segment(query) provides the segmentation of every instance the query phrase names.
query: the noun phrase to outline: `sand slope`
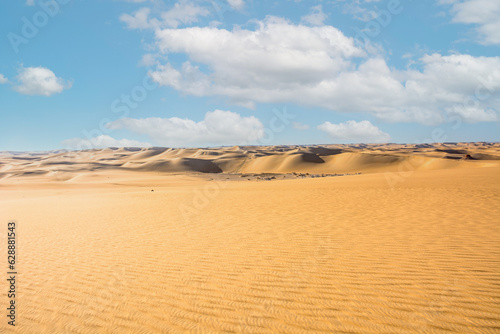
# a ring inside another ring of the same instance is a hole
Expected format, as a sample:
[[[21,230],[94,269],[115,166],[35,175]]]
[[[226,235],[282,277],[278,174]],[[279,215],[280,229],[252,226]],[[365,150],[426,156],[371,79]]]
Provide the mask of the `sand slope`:
[[[53,153],[44,155],[3,153],[0,162],[0,221],[17,220],[19,233],[18,333],[107,333],[111,332],[218,333],[494,333],[500,330],[500,191],[499,145],[478,144],[361,146],[236,148],[174,150],[170,149],[131,150],[127,149]],[[250,181],[245,178],[226,178],[226,173],[261,173],[265,172],[362,173],[337,177]],[[0,253],[6,254],[5,232],[0,234]],[[1,282],[2,300],[6,302],[6,283]],[[2,331],[9,331],[4,320],[0,325]]]

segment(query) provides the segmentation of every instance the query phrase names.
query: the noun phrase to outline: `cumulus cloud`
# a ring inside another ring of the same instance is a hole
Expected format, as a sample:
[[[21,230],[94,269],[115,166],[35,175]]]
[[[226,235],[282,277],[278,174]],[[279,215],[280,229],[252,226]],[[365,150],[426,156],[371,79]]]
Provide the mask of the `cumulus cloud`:
[[[439,0],[443,4],[452,4],[451,11],[453,17],[452,22],[466,24],[472,24],[476,26],[476,31],[478,35],[480,43],[488,45],[500,44],[500,1],[484,0]]]
[[[163,22],[166,26],[172,27],[176,27],[181,24],[190,24],[198,21],[198,18],[209,15],[210,13],[208,9],[194,4],[188,1],[181,1],[175,4],[174,7],[167,11],[162,13],[161,15]]]
[[[157,70],[151,73],[152,78],[162,85],[169,86],[186,93],[199,96],[212,95],[221,95],[230,97],[234,102],[252,107],[253,102],[275,102],[279,100],[287,100],[291,91],[300,90],[305,86],[311,87],[322,81],[347,69],[351,66],[347,58],[364,56],[365,52],[354,45],[354,40],[345,36],[337,29],[331,26],[313,27],[292,24],[282,19],[270,17],[264,21],[258,22],[259,28],[255,30],[249,30],[236,28],[232,31],[212,27],[156,30],[158,50],[163,53],[184,53],[191,59],[178,69],[169,64],[159,66]],[[212,74],[208,75],[198,69],[197,63],[208,66]]]
[[[111,129],[126,129],[138,134],[147,134],[157,145],[172,146],[207,145],[218,144],[248,144],[254,142],[263,137],[264,133],[264,126],[255,116],[243,117],[236,113],[228,111],[216,110],[215,111],[206,113],[204,120],[197,122],[190,119],[182,119],[177,117],[167,118],[150,118],[140,119],[124,118],[108,123],[107,127]]]
[[[0,74],[0,84],[4,84],[8,82],[8,79],[2,74]]]
[[[187,0],[181,0],[168,10],[160,13],[159,18],[151,17],[151,9],[146,7],[140,9],[131,15],[129,14],[125,14],[121,15],[120,20],[126,23],[129,29],[147,29],[151,28],[155,29],[163,27],[167,27],[176,28],[180,25],[192,24],[198,21],[200,17],[208,16],[210,12],[207,8],[197,5]]]
[[[28,67],[24,68],[21,68],[16,78],[17,82],[13,89],[22,94],[29,95],[39,95],[50,96],[57,93],[61,93],[64,89],[68,89],[71,87],[71,83],[61,78],[57,77],[50,69],[42,67]]]
[[[156,21],[150,22],[149,18],[150,12],[150,8],[145,7],[138,10],[134,13],[132,15],[128,14],[124,14],[119,17],[121,21],[126,23],[129,29],[145,29],[152,28],[160,24]]]
[[[243,0],[227,0],[228,4],[233,8],[237,10],[241,10],[244,6],[245,4]]]
[[[307,15],[302,17],[301,20],[304,23],[309,24],[315,26],[319,26],[323,25],[325,20],[326,20],[327,16],[322,10],[322,5],[318,5],[313,7],[311,13]]]
[[[60,143],[66,148],[77,150],[81,150],[97,148],[118,147],[149,147],[153,146],[149,143],[126,139],[116,139],[108,135],[101,135],[91,138],[74,138],[65,140]]]
[[[467,122],[497,121],[499,117],[500,57],[476,57],[458,54],[446,56],[436,54],[423,56],[418,62],[419,70],[411,69],[400,71],[389,67],[385,60],[362,49],[353,40],[332,26],[312,27],[292,24],[284,19],[269,17],[263,21],[259,21],[257,30],[249,30],[236,27],[232,30],[220,29],[212,27],[195,27],[180,29],[160,29],[156,31],[158,53],[165,55],[176,53],[187,55],[188,60],[178,67],[168,63],[159,65],[149,73],[152,79],[161,85],[171,87],[185,94],[197,96],[226,96],[232,103],[252,108],[258,103],[292,103],[324,108],[340,112],[368,112],[383,120],[397,122],[417,122],[425,124],[439,124],[452,114],[461,116]],[[477,98],[477,90],[482,90],[487,99]]]
[[[437,124],[443,122],[449,115],[458,115],[468,122],[489,121],[498,121],[498,91],[500,87],[500,57],[474,57],[467,55],[442,56],[438,54],[424,56],[420,60],[423,70],[397,71],[389,68],[383,59],[369,59],[355,70],[343,73],[336,78],[326,83],[327,87],[322,91],[317,91],[315,95],[318,100],[323,102],[323,106],[339,111],[350,112],[370,112],[382,120],[397,122],[417,122],[427,124]],[[469,106],[475,107],[473,112]]]
[[[336,124],[328,122],[323,123],[316,128],[328,134],[333,139],[344,143],[349,142],[375,143],[386,142],[390,141],[390,135],[382,131],[367,120],[357,122],[353,120],[350,120],[344,123]]]
[[[149,66],[158,65],[159,63],[159,62],[156,55],[152,54],[144,54],[142,58],[139,62],[139,65],[142,66],[151,67]]]

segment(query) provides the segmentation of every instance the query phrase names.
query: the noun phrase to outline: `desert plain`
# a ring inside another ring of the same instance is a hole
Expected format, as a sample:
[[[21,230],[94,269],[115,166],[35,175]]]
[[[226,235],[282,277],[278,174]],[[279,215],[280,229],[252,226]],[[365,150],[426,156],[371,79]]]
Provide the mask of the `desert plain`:
[[[6,324],[7,282],[2,278],[2,332],[31,333],[449,333],[500,333],[500,143],[442,143],[426,144],[275,146],[254,146],[193,149],[152,148],[113,148],[67,152],[0,152],[0,223],[0,251],[7,267],[7,222],[17,223],[17,316],[15,328]]]

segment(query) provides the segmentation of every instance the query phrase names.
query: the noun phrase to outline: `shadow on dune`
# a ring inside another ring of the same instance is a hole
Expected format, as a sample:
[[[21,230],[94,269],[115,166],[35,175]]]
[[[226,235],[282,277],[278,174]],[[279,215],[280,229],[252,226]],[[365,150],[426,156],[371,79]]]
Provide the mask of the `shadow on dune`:
[[[183,158],[182,164],[190,168],[191,170],[206,173],[221,173],[223,172],[221,168],[214,163],[213,161],[207,160],[189,158],[185,158],[184,160]]]
[[[303,153],[302,155],[302,159],[304,162],[317,163],[325,163],[325,161],[319,156],[315,154],[311,153]]]
[[[80,164],[76,162],[64,161],[43,161],[39,163],[41,164],[39,165],[43,166],[47,166],[60,165],[75,165]],[[103,160],[105,159],[100,159]]]
[[[465,154],[469,154],[469,152],[465,150],[461,150],[445,149],[435,149],[436,152],[442,152],[450,154],[460,154],[464,155]]]
[[[329,156],[341,154],[344,151],[341,149],[332,149],[323,147],[319,146],[321,147],[313,147],[309,148],[309,151],[313,154],[315,154],[321,156]]]
[[[473,154],[471,155],[473,159],[478,160],[500,160],[500,156],[493,155],[487,154],[477,153],[479,154]]]
[[[169,160],[162,159],[149,162],[139,165],[141,166],[129,168],[130,170],[141,171],[164,172],[178,172],[193,171],[205,173],[222,173],[222,169],[218,166],[211,160],[207,160],[191,158],[183,158],[179,159],[175,159]],[[127,165],[123,167],[128,167]]]

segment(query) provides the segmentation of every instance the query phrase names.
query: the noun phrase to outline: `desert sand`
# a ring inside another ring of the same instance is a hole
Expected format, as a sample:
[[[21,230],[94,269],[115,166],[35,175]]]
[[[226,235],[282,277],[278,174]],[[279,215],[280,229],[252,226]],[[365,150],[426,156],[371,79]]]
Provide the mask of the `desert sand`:
[[[1,332],[34,333],[187,333],[500,333],[500,143],[453,143],[414,145],[353,145],[234,147],[195,149],[150,148],[146,149],[118,148],[72,152],[0,152],[0,217],[1,225],[0,253],[7,259],[6,222],[16,221],[18,232],[17,326],[11,329],[2,310]],[[7,281],[1,279],[2,305],[7,303]]]

